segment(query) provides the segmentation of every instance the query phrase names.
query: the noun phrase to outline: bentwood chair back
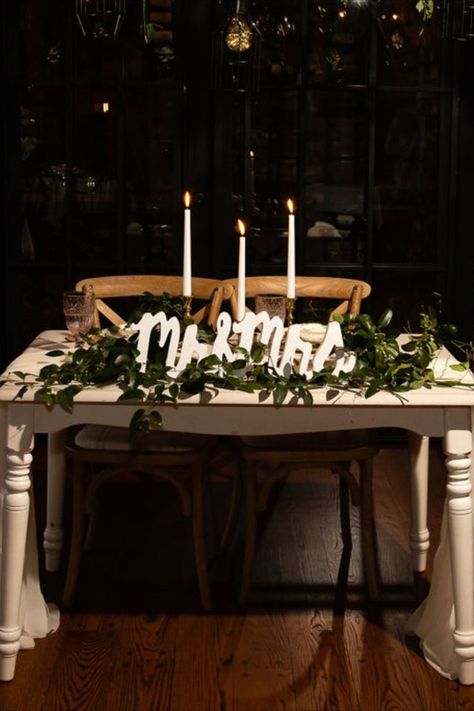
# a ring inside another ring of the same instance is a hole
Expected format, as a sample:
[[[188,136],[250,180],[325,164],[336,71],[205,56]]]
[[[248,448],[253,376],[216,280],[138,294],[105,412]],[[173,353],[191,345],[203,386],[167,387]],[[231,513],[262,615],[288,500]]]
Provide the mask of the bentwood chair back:
[[[192,517],[195,559],[202,606],[210,610],[212,605],[207,558],[205,528],[205,469],[215,452],[218,441],[216,437],[202,435],[155,431],[137,437],[131,442],[127,428],[93,425],[85,425],[74,431],[66,444],[66,456],[72,464],[73,480],[73,511],[71,545],[62,606],[71,606],[77,582],[83,539],[84,514],[93,512],[97,492],[103,484],[113,478],[134,472],[167,482],[173,486],[180,497],[182,514]],[[167,293],[174,297],[181,294],[182,282],[181,277],[140,275],[126,275],[85,278],[76,284],[76,289],[92,288],[96,299],[95,324],[100,326],[100,314],[116,325],[124,324],[124,319],[108,305],[107,300],[122,297],[139,296],[146,292],[156,295]],[[206,318],[209,325],[214,327],[224,294],[229,298],[232,288],[210,279],[192,279],[193,299],[206,302],[192,317],[196,323]]]
[[[124,318],[115,311],[105,299],[110,299],[141,296],[146,292],[156,295],[167,293],[174,297],[180,296],[182,292],[182,278],[177,276],[157,275],[121,275],[117,276],[102,276],[83,279],[76,284],[76,289],[80,290],[89,286],[94,290],[96,309],[94,319],[94,326],[101,327],[101,315],[114,325],[120,325],[124,323]],[[194,277],[192,281],[192,288],[193,300],[200,302],[205,302],[191,317],[196,324],[206,320],[209,325],[214,327],[220,310],[223,299],[229,299],[231,295],[231,287],[213,279]]]
[[[342,314],[347,313],[354,315],[359,313],[361,306],[361,300],[367,297],[371,291],[370,285],[366,282],[356,279],[332,277],[321,277],[297,276],[295,282],[295,290],[297,298],[330,300],[339,302],[332,309],[332,314],[338,313]],[[246,278],[246,298],[253,298],[260,295],[277,295],[286,296],[287,290],[287,276],[253,276]],[[238,279],[224,280],[223,284],[234,286],[234,292],[231,296],[230,300],[233,317],[237,318],[237,300],[236,296],[238,285]]]
[[[372,478],[373,458],[378,451],[368,430],[351,430],[342,432],[328,432],[312,434],[294,434],[282,436],[263,436],[241,437],[239,443],[239,452],[243,466],[245,509],[245,540],[244,559],[240,590],[240,602],[245,602],[248,596],[257,537],[257,515],[266,509],[270,493],[276,483],[284,479],[295,470],[316,467],[328,468],[340,476],[341,510],[348,510],[348,493],[350,489],[353,503],[360,505],[361,513],[361,533],[364,570],[369,597],[375,600],[378,596],[378,589],[372,496]],[[370,294],[371,288],[368,283],[355,279],[296,276],[296,298],[335,300],[330,315],[332,319],[335,313],[356,315],[360,312],[361,301]],[[287,295],[287,278],[279,276],[255,276],[246,278],[246,297],[251,298],[261,295]],[[357,480],[351,469],[351,462],[358,462],[359,476]],[[231,308],[235,318],[237,302],[234,294],[231,298]],[[226,280],[237,289],[238,279]]]

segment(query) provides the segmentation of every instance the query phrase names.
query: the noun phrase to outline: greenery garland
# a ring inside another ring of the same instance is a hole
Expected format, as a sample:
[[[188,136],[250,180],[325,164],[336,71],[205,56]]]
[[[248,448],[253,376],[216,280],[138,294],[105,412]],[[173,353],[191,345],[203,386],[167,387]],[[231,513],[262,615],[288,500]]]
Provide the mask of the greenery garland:
[[[250,352],[237,348],[241,357],[232,362],[221,361],[215,354],[188,365],[176,378],[172,378],[165,363],[165,350],[159,347],[156,331],[152,335],[146,372],[141,372],[137,359],[137,334],[114,326],[104,331],[93,328],[73,351],[54,350],[47,353],[52,362],[43,367],[38,376],[16,371],[8,375],[0,384],[15,382],[20,384],[15,398],[22,398],[29,388],[36,388],[35,397],[49,408],[57,403],[68,412],[72,412],[75,396],[86,388],[116,385],[123,391],[118,400],[142,401],[144,406],[135,411],[130,423],[131,434],[138,430],[147,431],[161,426],[162,420],[154,406],[164,403],[176,403],[181,395],[198,394],[206,390],[222,389],[249,392],[259,391],[261,401],[271,397],[275,406],[281,406],[289,394],[296,400],[308,405],[313,403],[313,391],[328,386],[327,397],[329,401],[345,390],[361,393],[367,398],[382,390],[390,392],[403,399],[402,393],[415,389],[460,384],[458,379],[437,381],[430,365],[437,350],[443,344],[454,344],[464,352],[464,362],[451,366],[454,371],[466,372],[472,355],[472,344],[462,344],[453,340],[456,336],[455,326],[440,324],[433,308],[421,314],[419,334],[408,336],[406,343],[401,345],[397,340],[398,333],[389,329],[392,313],[388,308],[376,323],[365,313],[355,317],[336,315],[342,330],[346,350],[356,355],[356,367],[349,373],[342,372],[336,377],[332,372],[333,366],[324,368],[307,379],[293,368],[287,376],[279,375],[265,356],[265,345],[255,342]],[[146,311],[160,311],[179,317],[183,330],[189,322],[184,319],[181,301],[166,294],[158,297],[147,294],[127,325]],[[214,333],[206,327],[199,330],[199,338],[204,341],[212,340]],[[59,363],[54,361],[60,357],[64,360]]]

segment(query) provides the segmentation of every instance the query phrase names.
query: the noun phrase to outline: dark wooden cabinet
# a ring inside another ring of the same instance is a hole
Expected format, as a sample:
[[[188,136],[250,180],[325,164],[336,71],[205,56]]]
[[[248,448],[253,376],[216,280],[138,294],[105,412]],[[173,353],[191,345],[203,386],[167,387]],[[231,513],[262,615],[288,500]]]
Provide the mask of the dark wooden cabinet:
[[[129,0],[118,38],[88,39],[80,33],[73,2],[27,0],[2,5],[3,33],[2,80],[4,90],[2,215],[4,240],[2,265],[8,302],[3,312],[3,361],[8,360],[42,328],[62,326],[60,293],[84,276],[126,272],[179,273],[181,269],[182,194],[186,188],[193,192],[193,272],[202,276],[231,277],[237,272],[236,218],[243,216],[249,224],[248,265],[249,274],[285,272],[287,232],[286,198],[294,197],[297,207],[297,263],[299,273],[364,277],[375,287],[369,308],[375,313],[393,305],[398,323],[415,322],[420,306],[429,302],[432,290],[443,294],[449,318],[460,321],[466,336],[471,333],[464,293],[472,262],[458,263],[467,238],[468,201],[466,181],[472,182],[472,169],[463,156],[472,143],[462,111],[472,103],[470,84],[463,79],[472,50],[445,36],[450,7],[437,2],[433,19],[423,22],[412,0],[337,3],[332,0],[252,0],[247,9],[261,36],[259,91],[226,83],[225,66],[216,71],[216,39],[236,5],[228,0],[195,3],[185,0],[151,3]],[[145,43],[144,25],[153,16],[154,25]]]

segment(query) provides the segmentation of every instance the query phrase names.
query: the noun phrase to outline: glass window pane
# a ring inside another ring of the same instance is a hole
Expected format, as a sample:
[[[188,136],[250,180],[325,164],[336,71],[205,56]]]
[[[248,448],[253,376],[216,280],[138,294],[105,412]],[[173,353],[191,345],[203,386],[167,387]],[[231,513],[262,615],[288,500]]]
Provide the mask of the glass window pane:
[[[439,84],[440,75],[442,14],[441,3],[434,3],[434,12],[432,18],[425,20],[416,8],[416,3],[411,0],[379,0],[377,7],[377,22],[378,28],[377,45],[378,67],[377,65],[378,82],[382,84],[405,85]]]
[[[65,329],[65,324],[62,309],[62,293],[71,286],[65,283],[64,270],[40,269],[31,269],[20,273],[19,277],[20,283],[21,305],[20,310],[21,316],[21,330],[19,337],[24,344],[31,342],[36,335],[41,331],[49,329]]]
[[[249,178],[251,198],[251,237],[248,242],[249,256],[249,264],[255,273],[278,267],[286,262],[288,211],[285,203],[289,197],[295,198],[297,189],[297,95],[295,91],[261,91],[252,108],[251,142],[249,160]]]
[[[435,261],[438,190],[439,99],[437,95],[417,93],[392,93],[380,92],[377,102],[374,209],[374,257],[376,261],[418,263]]]
[[[107,261],[111,255],[116,256],[118,207],[117,132],[117,119],[118,111],[116,93],[110,90],[78,88],[76,92],[74,123],[74,154],[71,172],[71,188],[74,249],[75,259],[79,261]]]
[[[62,0],[48,0],[47,9],[43,0],[31,0],[23,3],[22,23],[20,29],[22,36],[22,75],[28,83],[43,81],[58,83],[62,82],[64,76],[65,58],[65,25],[68,12],[67,4]]]
[[[25,94],[21,110],[21,166],[23,189],[23,224],[21,238],[21,255],[26,260],[46,260],[57,261],[65,254],[66,214],[67,210],[64,120],[64,94],[60,89],[32,88]]]
[[[362,261],[364,254],[366,225],[365,214],[365,188],[367,169],[367,120],[365,91],[309,91],[308,96],[308,140],[305,156],[306,165],[305,176],[305,263],[346,262]]]
[[[293,85],[301,65],[301,16],[300,3],[293,0],[259,0],[251,3],[251,15],[255,20],[262,37],[261,52],[261,80],[263,85]]]
[[[436,274],[423,272],[394,272],[376,270],[373,275],[372,282],[372,292],[370,296],[370,313],[374,318],[378,318],[386,308],[392,308],[394,316],[391,325],[397,328],[403,328],[408,325],[413,332],[419,328],[419,315],[422,309],[433,304],[433,292],[440,291],[444,294],[444,289],[440,288],[444,278]]]
[[[126,60],[127,74],[129,80],[138,81],[158,79],[163,80],[174,80],[176,72],[176,51],[178,22],[177,13],[177,4],[170,0],[161,0],[157,3],[150,0],[133,0],[127,4],[128,19],[123,28],[122,38]]]
[[[370,25],[370,18],[367,2],[351,2],[345,6],[332,0],[321,0],[309,4],[308,50],[308,81],[328,83],[362,84],[367,82],[368,52],[368,32]]]
[[[125,252],[127,260],[154,260],[162,272],[178,268],[180,247],[174,237],[176,211],[180,212],[181,205],[177,199],[177,178],[180,174],[180,126],[177,115],[178,96],[175,90],[155,87],[133,88],[127,93],[126,110],[126,137],[124,149],[124,168],[126,179],[126,237]]]

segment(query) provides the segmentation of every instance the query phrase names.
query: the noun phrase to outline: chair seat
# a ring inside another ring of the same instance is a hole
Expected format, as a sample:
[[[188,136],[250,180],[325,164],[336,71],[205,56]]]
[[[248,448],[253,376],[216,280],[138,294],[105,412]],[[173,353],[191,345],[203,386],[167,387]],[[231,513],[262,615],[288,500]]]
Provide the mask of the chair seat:
[[[135,434],[131,440],[128,428],[97,425],[86,425],[79,430],[74,439],[74,444],[82,449],[128,452],[149,452],[160,453],[189,452],[202,448],[209,443],[209,437],[205,435],[159,431],[161,430]]]
[[[243,445],[251,449],[292,452],[305,451],[342,451],[375,446],[371,431],[366,429],[356,429],[356,430],[309,433],[301,433],[286,435],[245,436],[240,438]]]

